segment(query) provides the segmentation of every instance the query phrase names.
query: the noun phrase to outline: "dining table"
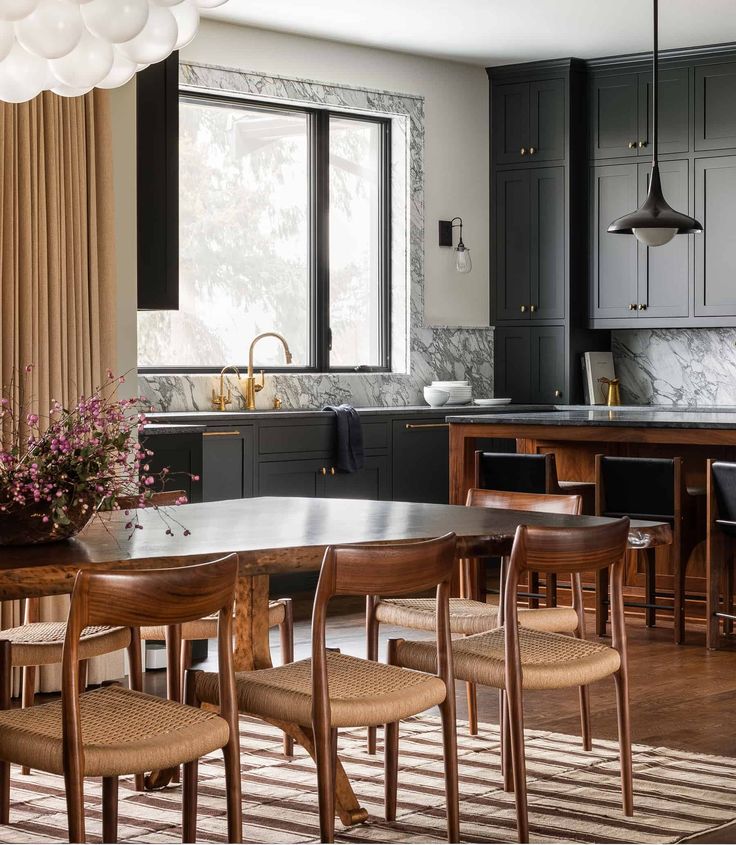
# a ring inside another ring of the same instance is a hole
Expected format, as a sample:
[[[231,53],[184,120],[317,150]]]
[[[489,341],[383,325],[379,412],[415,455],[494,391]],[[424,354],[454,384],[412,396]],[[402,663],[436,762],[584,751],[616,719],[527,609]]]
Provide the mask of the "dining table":
[[[139,570],[193,565],[236,552],[239,561],[234,632],[234,659],[236,672],[271,667],[268,617],[269,575],[319,570],[326,548],[333,545],[408,542],[429,539],[453,532],[457,535],[458,559],[509,555],[518,526],[590,527],[611,521],[605,518],[447,505],[386,501],[283,497],[259,497],[140,510],[135,517],[120,511],[98,514],[78,536],[57,543],[1,548],[0,553],[0,601],[71,593],[77,571]],[[368,812],[360,806],[339,760],[336,775],[336,812],[346,826],[366,820]],[[629,546],[640,550],[672,543],[671,526],[664,522],[631,520]],[[310,727],[279,723],[310,755],[315,756]]]

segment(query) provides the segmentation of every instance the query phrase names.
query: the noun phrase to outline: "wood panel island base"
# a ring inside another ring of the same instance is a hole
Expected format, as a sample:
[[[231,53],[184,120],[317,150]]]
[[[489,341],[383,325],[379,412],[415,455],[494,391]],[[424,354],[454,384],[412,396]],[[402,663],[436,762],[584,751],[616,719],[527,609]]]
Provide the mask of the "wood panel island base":
[[[555,453],[559,479],[590,482],[595,480],[595,454],[632,457],[682,457],[686,483],[691,490],[704,490],[708,458],[736,461],[736,409],[601,409],[578,409],[469,417],[447,416],[450,432],[450,502],[463,505],[468,490],[474,485],[474,453],[479,442],[486,438],[514,438],[518,452],[528,454]],[[699,543],[688,562],[686,611],[689,618],[703,620],[705,613],[706,576],[704,543]],[[629,595],[641,598],[643,591],[643,578],[633,562],[627,579]],[[670,568],[665,558],[662,570],[658,564],[658,580],[668,591]],[[702,541],[706,537],[704,495],[702,501]]]

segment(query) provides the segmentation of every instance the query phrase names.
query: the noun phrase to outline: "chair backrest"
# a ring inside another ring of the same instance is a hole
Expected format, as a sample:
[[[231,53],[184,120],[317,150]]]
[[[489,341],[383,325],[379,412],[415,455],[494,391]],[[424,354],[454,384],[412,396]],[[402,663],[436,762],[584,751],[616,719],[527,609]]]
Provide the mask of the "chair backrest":
[[[312,619],[312,675],[314,720],[328,726],[330,712],[326,649],[326,629],[327,607],[331,598],[338,595],[373,596],[382,594],[394,596],[409,595],[436,587],[437,621],[437,673],[448,686],[448,692],[453,690],[452,658],[449,613],[450,584],[456,568],[456,537],[453,532],[439,538],[426,541],[392,544],[330,546],[326,549],[315,594]]]
[[[575,515],[579,515],[582,511],[582,497],[576,494],[572,495],[516,492],[500,490],[491,490],[472,488],[467,493],[466,506],[529,511]]]
[[[65,760],[69,754],[79,762],[82,753],[79,705],[79,639],[84,627],[103,625],[137,628],[146,625],[161,624],[170,626],[196,620],[218,611],[218,647],[221,714],[233,725],[236,712],[232,646],[232,622],[238,566],[238,555],[232,554],[209,563],[164,569],[97,572],[81,571],[77,573],[72,594],[62,660],[62,710]]]
[[[736,534],[736,463],[717,461],[709,461],[708,486],[708,509],[716,524],[726,533],[732,535]]]
[[[612,457],[596,455],[596,514],[614,517],[627,516],[634,518],[665,520],[675,520],[681,510],[682,482],[681,458],[646,458]]]
[[[557,487],[557,478],[554,454],[522,454],[475,451],[475,488],[532,493],[552,493]]]

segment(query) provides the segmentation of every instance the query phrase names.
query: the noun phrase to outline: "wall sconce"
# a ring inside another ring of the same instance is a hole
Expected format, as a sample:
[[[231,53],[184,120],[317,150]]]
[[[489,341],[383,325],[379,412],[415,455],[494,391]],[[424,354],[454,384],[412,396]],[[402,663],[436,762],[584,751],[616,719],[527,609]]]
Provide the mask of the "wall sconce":
[[[456,255],[456,268],[457,272],[465,274],[469,273],[472,268],[472,263],[469,249],[464,245],[462,237],[462,229],[463,223],[461,217],[456,217],[449,221],[439,221],[439,245],[453,247],[453,239],[452,230],[457,227],[460,230],[458,243],[455,249]]]

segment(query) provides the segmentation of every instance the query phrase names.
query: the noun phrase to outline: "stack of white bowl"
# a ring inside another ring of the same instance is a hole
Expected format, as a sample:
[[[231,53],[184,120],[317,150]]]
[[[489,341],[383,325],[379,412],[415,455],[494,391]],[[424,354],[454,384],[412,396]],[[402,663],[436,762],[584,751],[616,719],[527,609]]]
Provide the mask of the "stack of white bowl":
[[[467,380],[447,381],[440,381],[436,380],[432,382],[432,387],[449,392],[449,397],[447,401],[447,405],[465,405],[470,403],[472,398],[472,389]]]

